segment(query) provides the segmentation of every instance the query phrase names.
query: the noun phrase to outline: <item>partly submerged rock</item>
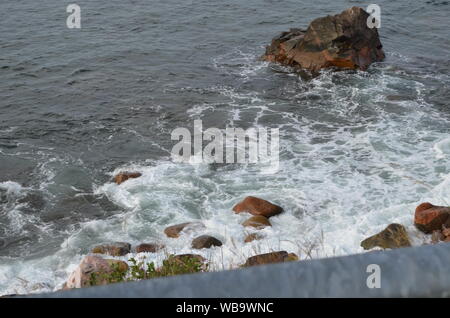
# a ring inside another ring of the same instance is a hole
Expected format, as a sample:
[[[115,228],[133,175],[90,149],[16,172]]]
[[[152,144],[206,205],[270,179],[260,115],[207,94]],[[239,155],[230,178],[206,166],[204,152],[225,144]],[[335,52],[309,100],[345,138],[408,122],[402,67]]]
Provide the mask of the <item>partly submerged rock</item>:
[[[216,238],[208,235],[203,235],[196,238],[192,241],[192,248],[197,249],[209,248],[215,246],[222,246],[222,242]]]
[[[372,236],[366,239],[361,242],[361,246],[366,250],[374,248],[374,247],[389,248],[393,249],[394,248],[407,247],[411,245],[408,235],[404,226],[399,224],[390,224],[388,227],[379,233]]]
[[[112,243],[99,245],[94,247],[91,252],[95,254],[104,254],[114,256],[123,256],[131,252],[131,246],[129,243],[123,242],[114,242]]]
[[[263,228],[267,226],[271,226],[271,224],[269,220],[264,216],[260,215],[256,215],[251,217],[242,223],[243,226],[246,227],[255,227],[253,228],[259,229]]]
[[[181,232],[190,230],[203,228],[205,227],[203,223],[199,222],[185,222],[187,223],[178,224],[171,226],[167,227],[164,231],[164,232],[168,237],[173,238],[177,238],[179,237]]]
[[[256,240],[259,240],[265,237],[259,233],[251,233],[247,235],[244,240],[245,243],[249,243]]]
[[[247,196],[244,200],[237,204],[232,208],[235,213],[247,212],[254,215],[261,215],[267,218],[274,216],[283,212],[283,210],[280,206],[273,204],[268,201],[252,196]]]
[[[66,283],[64,284],[63,289],[81,288],[83,287],[99,285],[104,285],[112,282],[108,274],[110,274],[116,271],[124,273],[128,270],[128,266],[125,262],[118,260],[103,259],[102,257],[94,255],[87,255],[82,261],[75,271],[70,275]]]
[[[149,253],[155,253],[159,251],[164,248],[164,245],[152,243],[144,243],[137,245],[135,248],[135,252],[138,253],[144,253],[142,252]]]
[[[312,21],[306,30],[292,29],[273,39],[271,44],[267,48],[263,59],[270,62],[276,62],[290,66],[295,66],[313,71],[330,67],[366,70],[371,63],[383,60],[385,56],[378,34],[377,28],[370,28],[366,25],[370,14],[358,7],[352,7],[337,15],[318,18]]]
[[[114,182],[119,185],[124,182],[128,180],[128,179],[137,178],[142,176],[142,174],[138,172],[121,172],[114,177]]]
[[[425,233],[430,233],[434,230],[441,230],[444,225],[449,221],[450,211],[450,207],[436,206],[430,203],[426,202],[421,204],[416,208],[415,213],[414,223],[417,228],[421,231]]]
[[[279,252],[274,252],[253,256],[247,259],[246,263],[243,266],[245,267],[259,265],[276,263],[292,261],[296,261],[299,259],[297,255],[293,253],[288,253],[285,251],[277,251]]]

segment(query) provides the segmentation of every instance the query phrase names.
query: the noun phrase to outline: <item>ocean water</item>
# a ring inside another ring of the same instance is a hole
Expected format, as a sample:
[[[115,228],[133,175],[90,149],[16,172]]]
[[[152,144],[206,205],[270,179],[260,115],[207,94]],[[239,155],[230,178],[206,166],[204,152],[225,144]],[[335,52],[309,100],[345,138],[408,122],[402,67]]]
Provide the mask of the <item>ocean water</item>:
[[[57,1],[3,0],[0,4],[0,197],[0,294],[44,292],[58,289],[93,245],[108,241],[161,242],[167,248],[158,254],[136,255],[160,263],[167,253],[199,253],[209,259],[213,270],[233,269],[254,254],[278,250],[297,253],[303,259],[362,253],[360,241],[396,221],[405,225],[415,246],[430,241],[413,227],[413,210],[421,201],[450,205],[450,34],[448,26],[450,10],[449,1],[377,1],[382,9],[380,35],[387,57],[384,62],[373,64],[368,71],[324,71],[316,78],[304,79],[291,69],[259,61],[271,38],[292,27],[305,27],[316,17],[337,13],[352,6],[365,7],[370,4],[362,1],[226,0]],[[204,127],[280,128],[280,169],[276,174],[264,175],[253,165],[230,164],[218,165],[173,163],[169,155],[175,143],[169,136],[176,127],[193,128],[193,121],[201,118]],[[249,215],[235,215],[230,209],[246,195],[259,196],[284,207],[284,213],[271,219],[273,226],[262,230],[266,238],[249,244],[242,243],[247,231],[240,224]],[[207,227],[176,239],[166,238],[162,231],[167,225],[200,219]],[[213,234],[224,242],[223,247],[193,252],[189,243],[195,235]],[[66,28],[66,5],[74,2],[81,6],[82,28],[78,30]],[[124,169],[143,172],[143,177],[117,185],[111,182],[112,175]]]

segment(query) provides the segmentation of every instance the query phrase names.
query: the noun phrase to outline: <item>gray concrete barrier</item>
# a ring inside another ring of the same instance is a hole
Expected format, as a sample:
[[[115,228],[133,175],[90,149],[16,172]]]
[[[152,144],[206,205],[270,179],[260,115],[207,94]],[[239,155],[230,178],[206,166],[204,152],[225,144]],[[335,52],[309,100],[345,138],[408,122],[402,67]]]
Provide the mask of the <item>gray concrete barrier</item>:
[[[442,244],[399,249],[390,251],[366,253],[341,257],[260,266],[237,270],[187,275],[94,287],[36,295],[31,297],[173,297],[181,298],[200,297],[209,298],[248,297],[255,298],[278,297],[448,297],[450,293],[450,244]],[[375,272],[367,271],[370,264],[379,265],[380,274],[380,288],[369,288],[366,280],[373,282]]]

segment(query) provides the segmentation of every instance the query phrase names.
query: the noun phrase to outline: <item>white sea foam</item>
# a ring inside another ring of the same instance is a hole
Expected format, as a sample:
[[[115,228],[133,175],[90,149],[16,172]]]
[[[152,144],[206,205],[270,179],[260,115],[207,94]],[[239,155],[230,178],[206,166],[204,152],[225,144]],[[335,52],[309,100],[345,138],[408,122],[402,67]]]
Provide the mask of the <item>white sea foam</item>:
[[[0,189],[4,190],[9,194],[19,194],[23,189],[22,185],[19,184],[19,183],[11,181],[7,181],[5,182],[1,182],[0,185]]]
[[[446,138],[436,143],[433,147],[433,148],[436,153],[436,158],[441,159],[449,158],[450,156],[450,138]]]
[[[58,252],[45,258],[23,262],[16,261],[0,266],[0,294],[21,290],[21,281],[7,286],[2,282],[13,281],[16,276],[30,281],[26,289],[45,281],[54,289],[60,287],[69,274],[93,245],[103,242],[124,241],[132,243],[155,242],[165,244],[165,250],[152,254],[129,255],[120,259],[126,260],[133,255],[160,264],[167,254],[196,253],[209,259],[213,270],[234,268],[245,262],[247,257],[260,253],[281,250],[297,253],[302,259],[361,253],[360,241],[395,222],[405,225],[414,245],[420,245],[430,240],[413,226],[413,211],[419,203],[427,201],[437,204],[450,205],[450,174],[446,160],[450,152],[450,142],[446,133],[429,127],[448,127],[450,123],[421,98],[424,87],[414,80],[406,78],[403,72],[387,68],[368,75],[362,72],[343,73],[327,72],[310,81],[302,81],[289,75],[280,91],[289,98],[274,101],[263,92],[243,92],[235,87],[213,86],[209,89],[228,100],[227,108],[212,103],[195,105],[185,114],[190,120],[201,119],[216,111],[224,112],[227,125],[239,126],[243,121],[259,128],[274,125],[280,128],[280,171],[274,176],[261,175],[257,166],[249,165],[176,164],[164,159],[119,167],[111,175],[124,170],[141,172],[142,176],[119,185],[109,182],[95,186],[94,194],[106,196],[124,210],[110,218],[82,223],[80,229],[70,233]],[[272,226],[261,230],[265,238],[251,243],[243,243],[248,231],[241,224],[249,215],[232,213],[232,206],[248,195],[261,197],[282,206],[285,212],[270,219]],[[214,64],[219,71],[238,76],[245,82],[265,71],[266,65],[239,51],[217,58]],[[177,239],[167,238],[162,231],[169,225],[200,219],[207,227],[183,235]],[[194,251],[191,246],[192,238],[202,234],[211,234],[224,242],[223,247]],[[407,101],[387,101],[386,95],[397,93],[400,87],[417,98]],[[19,185],[5,184],[9,191],[20,190]]]

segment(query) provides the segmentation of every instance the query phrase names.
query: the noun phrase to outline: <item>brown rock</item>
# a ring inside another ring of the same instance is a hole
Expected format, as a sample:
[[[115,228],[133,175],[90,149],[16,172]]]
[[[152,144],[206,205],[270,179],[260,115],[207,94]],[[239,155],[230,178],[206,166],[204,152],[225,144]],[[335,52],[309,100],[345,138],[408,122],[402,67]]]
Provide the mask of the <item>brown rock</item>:
[[[435,244],[439,242],[444,240],[445,238],[445,237],[442,232],[443,231],[438,230],[434,230],[432,233],[431,243]]]
[[[250,233],[252,234],[248,234],[244,240],[245,243],[249,243],[255,240],[259,240],[263,238],[264,237],[260,234],[256,233]]]
[[[96,246],[92,249],[91,253],[100,254],[105,254],[113,256],[123,256],[131,252],[131,246],[129,243],[123,242],[115,242],[110,244],[105,244]]]
[[[179,255],[170,255],[165,261],[167,265],[173,265],[174,263],[179,264],[185,264],[189,262],[195,261],[201,263],[206,263],[206,259],[200,255],[196,254],[181,254]]]
[[[167,227],[164,231],[165,234],[169,237],[173,238],[177,238],[180,236],[180,232],[190,229],[197,228],[204,228],[205,226],[200,222],[187,222],[185,223],[179,224]]]
[[[138,172],[122,172],[120,173],[114,177],[114,182],[119,185],[124,182],[128,180],[128,179],[137,178],[141,176],[142,176],[142,174]]]
[[[444,226],[442,231],[442,235],[446,237],[450,236],[450,228]]]
[[[414,222],[415,226],[420,230],[425,233],[430,233],[434,230],[441,230],[443,226],[449,220],[450,212],[450,208],[441,206],[435,206],[430,203],[426,202],[421,204],[416,208]]]
[[[263,216],[259,215],[255,215],[257,216],[252,216],[252,217],[248,219],[244,222],[241,224],[245,227],[253,227],[259,229],[263,228],[267,226],[271,226],[271,224],[267,218]]]
[[[192,241],[192,248],[197,249],[209,248],[213,246],[222,246],[222,242],[214,237],[206,235],[203,235],[196,238]]]
[[[164,248],[164,245],[157,244],[151,243],[144,243],[137,245],[135,248],[136,253],[144,253],[142,252],[151,253],[155,253]]]
[[[285,251],[277,251],[279,252],[274,252],[253,256],[247,259],[246,263],[243,266],[245,267],[259,265],[277,263],[298,260],[298,256],[297,255],[293,253],[289,253],[289,254]]]
[[[377,246],[385,249],[388,248],[395,248],[406,247],[411,246],[408,235],[404,226],[399,224],[390,224],[388,227],[379,233],[370,237],[366,239],[361,242],[361,246],[366,250],[371,249]]]
[[[124,272],[128,271],[129,267],[127,263],[123,261],[119,260],[111,259],[105,259],[110,267],[111,269],[111,271],[116,270],[121,271],[119,272]]]
[[[117,260],[108,260],[104,259],[100,256],[88,255],[82,261],[78,267],[69,277],[67,281],[64,285],[63,289],[80,288],[89,286],[100,285],[104,285],[110,283],[110,281],[107,276],[107,274],[117,271],[125,272],[128,270],[128,266],[125,262]]]
[[[275,215],[282,213],[283,209],[279,206],[273,204],[265,200],[251,196],[249,196],[232,208],[235,213],[248,212],[254,215],[260,215],[264,216],[268,218]]]
[[[298,261],[299,259],[299,257],[294,253],[289,253],[287,257],[284,261],[286,262],[291,261]]]
[[[382,48],[377,29],[367,27],[367,21],[369,14],[359,7],[352,7],[337,15],[318,18],[312,21],[306,30],[292,29],[273,39],[271,45],[267,47],[266,52],[263,59],[270,62],[277,62],[285,65],[294,66],[314,71],[324,68],[333,67],[366,70],[371,63],[383,60],[385,56]]]

